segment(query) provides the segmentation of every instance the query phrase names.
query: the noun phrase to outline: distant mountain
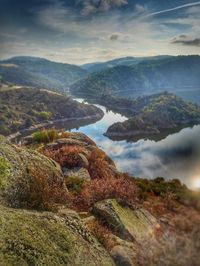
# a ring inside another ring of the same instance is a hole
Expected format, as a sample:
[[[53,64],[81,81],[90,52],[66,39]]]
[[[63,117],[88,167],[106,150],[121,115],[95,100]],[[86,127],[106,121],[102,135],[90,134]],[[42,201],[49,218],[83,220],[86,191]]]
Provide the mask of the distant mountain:
[[[161,56],[143,57],[129,57],[119,58],[105,62],[88,63],[88,64],[81,65],[82,68],[86,70],[90,73],[92,73],[107,69],[108,68],[109,68],[122,65],[126,66],[130,66],[135,65],[143,61],[156,60],[167,58],[171,57],[172,56],[164,55],[159,55]]]
[[[174,92],[180,89],[196,88],[200,88],[200,56],[196,55],[190,56],[180,56],[163,58],[156,60],[149,60],[130,66],[120,65],[106,69],[97,73],[91,74],[83,80],[77,82],[71,86],[71,92],[75,95],[80,95],[87,98],[101,97],[104,94],[109,94],[121,96],[135,97],[144,94],[151,94],[160,91],[168,90]]]
[[[42,58],[21,56],[22,57],[14,57],[8,60],[0,61],[0,75],[3,80],[20,85],[48,88],[51,89],[56,89],[60,91],[65,91],[68,89],[69,85],[82,78],[86,76],[87,71],[77,66],[73,65],[53,62]]]
[[[155,94],[150,96],[146,96],[140,97],[133,101],[132,108],[132,114],[134,110],[136,115],[132,115],[127,121],[115,123],[109,127],[106,133],[106,136],[117,139],[127,139],[134,136],[145,136],[159,134],[164,132],[167,130],[173,130],[177,128],[189,125],[192,125],[200,123],[200,108],[199,106],[183,100],[183,99],[175,95],[170,93],[164,92],[165,93]],[[126,102],[121,101],[121,106],[124,102],[124,108],[128,108]]]

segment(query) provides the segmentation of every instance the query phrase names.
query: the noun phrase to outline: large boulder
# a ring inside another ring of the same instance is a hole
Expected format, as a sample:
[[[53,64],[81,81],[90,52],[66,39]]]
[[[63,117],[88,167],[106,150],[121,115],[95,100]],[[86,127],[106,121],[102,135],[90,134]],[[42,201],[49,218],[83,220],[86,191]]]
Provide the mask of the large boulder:
[[[79,217],[70,212],[66,212],[61,215],[48,212],[33,212],[31,211],[11,209],[0,205],[0,230],[1,234],[0,241],[0,264],[13,266],[24,265],[43,265],[60,266],[60,265],[77,266],[83,265],[90,266],[113,266],[115,265],[107,252],[97,240],[91,234],[82,223]]]
[[[158,225],[156,218],[150,214],[147,210],[143,209],[139,209],[133,210],[127,206],[123,206],[114,199],[109,199],[97,203],[94,205],[93,212],[104,220],[116,231],[120,238],[130,241],[135,241],[139,243],[146,239],[154,236],[154,232]]]
[[[57,163],[50,159],[35,151],[28,149],[24,149],[20,147],[16,146],[12,144],[4,137],[0,135],[0,195],[1,201],[7,201],[8,199],[10,205],[14,207],[20,207],[21,202],[20,202],[19,198],[25,198],[29,189],[34,176],[42,175],[44,177],[44,181],[43,185],[53,183],[54,181],[60,183],[61,188],[66,189],[64,183],[64,178],[60,167]]]

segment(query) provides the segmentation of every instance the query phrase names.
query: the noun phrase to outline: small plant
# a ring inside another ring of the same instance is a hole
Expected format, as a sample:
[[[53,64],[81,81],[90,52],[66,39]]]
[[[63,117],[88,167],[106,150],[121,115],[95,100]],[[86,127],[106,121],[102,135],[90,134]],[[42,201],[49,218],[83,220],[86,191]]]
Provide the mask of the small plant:
[[[47,120],[51,118],[52,117],[52,113],[45,111],[41,111],[43,112],[39,112],[38,115],[42,120]]]
[[[55,129],[47,129],[49,130],[44,130],[38,131],[33,134],[33,139],[35,142],[42,143],[48,143],[53,141],[58,138],[58,131]]]

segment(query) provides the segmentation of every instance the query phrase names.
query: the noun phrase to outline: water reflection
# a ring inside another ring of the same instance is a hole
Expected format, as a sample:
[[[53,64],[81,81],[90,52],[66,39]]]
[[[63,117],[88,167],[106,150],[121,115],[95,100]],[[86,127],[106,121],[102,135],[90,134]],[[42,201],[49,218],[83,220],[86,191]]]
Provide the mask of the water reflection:
[[[111,111],[106,111],[105,107],[99,106],[105,113],[104,117],[100,121],[88,126],[81,127],[77,130],[89,135],[106,153],[112,157],[118,167],[119,170],[124,171],[139,177],[152,178],[158,176],[162,176],[169,179],[172,178],[178,178],[188,186],[193,189],[198,187],[198,183],[200,178],[200,126],[196,126],[183,129],[177,133],[172,134],[159,141],[142,139],[133,142],[119,141],[113,141],[104,136],[103,135],[109,126],[115,122],[123,121],[127,118]]]

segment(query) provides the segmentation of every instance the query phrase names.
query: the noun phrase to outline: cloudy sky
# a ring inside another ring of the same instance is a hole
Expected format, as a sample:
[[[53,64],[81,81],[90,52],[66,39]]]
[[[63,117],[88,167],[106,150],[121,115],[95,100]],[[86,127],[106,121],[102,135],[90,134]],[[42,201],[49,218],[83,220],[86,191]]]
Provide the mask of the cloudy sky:
[[[38,56],[47,58],[51,60],[79,64],[97,61],[105,61],[116,57],[133,56],[144,56],[166,54],[200,54],[200,1],[176,0],[0,0],[0,59],[7,58],[12,56],[25,55]]]

